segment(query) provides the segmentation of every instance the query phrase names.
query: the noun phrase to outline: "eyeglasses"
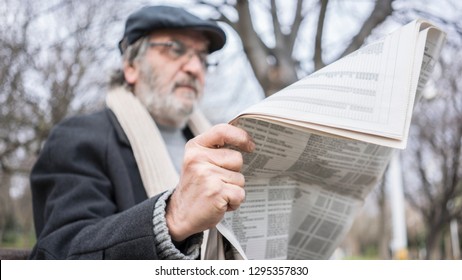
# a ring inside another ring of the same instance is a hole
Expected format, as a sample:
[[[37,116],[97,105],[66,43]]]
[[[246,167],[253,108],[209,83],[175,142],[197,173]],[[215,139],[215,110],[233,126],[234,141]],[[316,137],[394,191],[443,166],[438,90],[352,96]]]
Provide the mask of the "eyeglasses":
[[[168,50],[168,54],[171,58],[175,60],[179,59],[183,57],[187,57],[188,61],[195,55],[198,57],[202,65],[205,70],[218,65],[218,63],[209,61],[208,53],[204,51],[198,51],[192,48],[188,47],[183,43],[178,41],[169,41],[165,42],[149,42],[149,47],[157,47],[159,46],[164,47]]]

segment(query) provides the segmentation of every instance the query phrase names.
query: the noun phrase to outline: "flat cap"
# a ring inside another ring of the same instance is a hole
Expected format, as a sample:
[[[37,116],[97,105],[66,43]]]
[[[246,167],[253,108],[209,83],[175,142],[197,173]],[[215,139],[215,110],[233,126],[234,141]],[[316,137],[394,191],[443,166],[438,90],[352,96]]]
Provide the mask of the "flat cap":
[[[127,18],[124,34],[122,39],[119,43],[119,49],[121,53],[130,45],[142,37],[146,36],[153,32],[153,31],[165,29],[192,29],[202,31],[205,36],[209,41],[209,53],[211,53],[222,48],[226,41],[226,36],[224,31],[220,28],[216,22],[202,19],[192,14],[181,8],[169,6],[146,6],[133,13]]]

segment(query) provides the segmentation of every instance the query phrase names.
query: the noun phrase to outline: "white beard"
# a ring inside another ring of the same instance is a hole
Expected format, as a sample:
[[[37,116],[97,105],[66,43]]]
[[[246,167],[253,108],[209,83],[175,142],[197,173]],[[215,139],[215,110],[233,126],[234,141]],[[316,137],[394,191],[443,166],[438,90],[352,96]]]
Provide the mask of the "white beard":
[[[149,90],[150,94],[144,95],[144,98],[141,98],[141,101],[145,106],[155,121],[160,124],[177,128],[183,128],[186,124],[190,116],[194,110],[197,105],[197,101],[193,101],[192,106],[187,106],[172,93],[168,94],[159,94],[154,90]]]
[[[140,80],[137,86],[135,94],[147,109],[153,118],[155,122],[161,125],[178,128],[183,128],[196,107],[198,102],[198,94],[202,89],[197,80],[191,77],[186,78],[181,81],[177,81],[174,85],[162,86],[159,82],[159,75],[157,75],[157,69],[153,67],[147,62],[143,61],[140,66],[141,66]],[[183,92],[181,97],[177,96],[174,92],[177,86],[183,84],[187,84],[194,88],[191,91]]]

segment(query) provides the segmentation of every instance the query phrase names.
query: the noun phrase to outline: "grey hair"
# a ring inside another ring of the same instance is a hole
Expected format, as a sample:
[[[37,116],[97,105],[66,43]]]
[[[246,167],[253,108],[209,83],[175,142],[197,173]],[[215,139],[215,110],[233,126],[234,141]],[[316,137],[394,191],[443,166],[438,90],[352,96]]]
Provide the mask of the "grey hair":
[[[133,65],[135,61],[140,61],[145,54],[148,49],[149,44],[149,37],[143,37],[134,43],[128,46],[123,53],[122,58],[122,66],[124,63],[128,63],[128,65]],[[133,85],[129,84],[125,79],[124,70],[123,72],[123,67],[114,70],[110,77],[109,83],[109,87],[112,88],[123,86],[129,90],[133,90]]]

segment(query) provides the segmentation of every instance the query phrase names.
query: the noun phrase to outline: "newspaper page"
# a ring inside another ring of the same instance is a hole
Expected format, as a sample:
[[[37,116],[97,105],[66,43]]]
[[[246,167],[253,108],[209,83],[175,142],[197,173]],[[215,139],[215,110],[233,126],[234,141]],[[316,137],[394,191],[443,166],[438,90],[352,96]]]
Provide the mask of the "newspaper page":
[[[256,142],[256,148],[253,153],[244,155],[243,173],[246,179],[246,200],[238,210],[226,214],[219,227],[221,232],[236,248],[250,259],[326,259],[330,257],[348,231],[366,196],[382,177],[394,149],[405,147],[415,95],[420,93],[437,59],[444,40],[444,33],[425,22],[418,20],[407,25],[383,39],[365,47],[305,78],[248,109],[231,123],[246,130]]]
[[[443,32],[420,20],[415,20],[380,40],[370,44],[314,73],[247,109],[241,115],[248,115],[271,118],[300,126],[304,126],[334,134],[397,148],[405,148],[407,139],[416,88],[421,89],[427,80],[440,53],[445,37]],[[424,28],[419,32],[419,28]]]
[[[247,131],[253,138],[256,144],[255,152],[244,156],[243,174],[246,178],[246,199],[237,211],[226,213],[223,223],[224,226],[231,228],[239,244],[249,259],[325,259],[330,256],[349,229],[355,214],[361,207],[365,197],[382,176],[391,154],[391,148],[340,138],[311,133],[260,120],[241,118],[237,125]]]

